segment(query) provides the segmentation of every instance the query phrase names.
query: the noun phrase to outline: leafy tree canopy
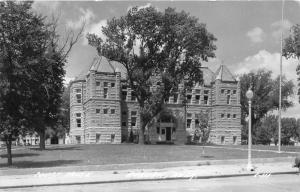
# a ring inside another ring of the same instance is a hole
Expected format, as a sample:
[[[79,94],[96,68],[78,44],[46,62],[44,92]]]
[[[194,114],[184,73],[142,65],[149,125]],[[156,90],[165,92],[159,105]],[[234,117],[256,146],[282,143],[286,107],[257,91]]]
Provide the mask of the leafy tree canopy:
[[[264,117],[270,112],[279,108],[279,78],[274,79],[273,80],[271,76],[273,72],[264,70],[259,70],[256,72],[252,72],[245,74],[240,77],[241,95],[242,120],[242,124],[246,125],[245,119],[248,115],[249,109],[248,100],[246,96],[246,92],[250,87],[254,94],[252,101],[252,114],[253,132],[255,135],[257,125],[263,117]],[[290,98],[293,94],[293,90],[294,86],[293,82],[290,80],[288,81],[284,76],[282,80],[283,81],[282,92],[282,108],[286,109],[294,105]]]

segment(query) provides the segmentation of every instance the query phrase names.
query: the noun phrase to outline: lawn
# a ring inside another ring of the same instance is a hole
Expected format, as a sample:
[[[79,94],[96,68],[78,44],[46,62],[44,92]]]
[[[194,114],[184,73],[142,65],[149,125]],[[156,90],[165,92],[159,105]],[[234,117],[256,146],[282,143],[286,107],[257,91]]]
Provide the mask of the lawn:
[[[154,162],[184,161],[201,160],[211,160],[234,159],[247,159],[247,150],[232,149],[237,148],[247,149],[247,146],[222,146],[204,147],[204,154],[202,153],[203,147],[195,145],[146,145],[124,144],[119,145],[76,145],[54,146],[47,146],[46,151],[41,151],[34,147],[15,150],[13,150],[13,166],[19,168],[31,168],[50,167],[76,165],[96,165],[119,164],[133,163]],[[252,158],[262,158],[279,157],[296,156],[296,154],[265,152],[252,151]],[[6,168],[6,152],[2,150],[0,168]],[[257,146],[253,146],[254,149],[277,150],[277,147]],[[300,152],[300,147],[288,147],[289,151],[296,151]],[[283,146],[281,150],[287,150]]]

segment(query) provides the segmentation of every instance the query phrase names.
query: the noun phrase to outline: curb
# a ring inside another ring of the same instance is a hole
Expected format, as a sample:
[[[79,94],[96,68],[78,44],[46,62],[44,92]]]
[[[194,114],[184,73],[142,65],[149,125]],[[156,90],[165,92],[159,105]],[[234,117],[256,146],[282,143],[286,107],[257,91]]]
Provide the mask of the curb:
[[[159,178],[139,179],[130,179],[118,180],[104,181],[100,181],[80,182],[60,183],[45,184],[29,185],[9,186],[0,186],[0,189],[4,189],[21,188],[42,187],[51,186],[60,186],[79,185],[99,184],[118,183],[132,182],[151,181],[161,181],[176,180],[191,179],[189,180],[196,179],[206,179],[221,178],[238,177],[249,176],[253,176],[256,174],[250,173],[246,173],[244,174],[233,174],[215,175],[205,176],[185,177],[173,177]],[[274,172],[269,174],[274,175],[295,174],[299,172],[296,171],[291,171],[287,172]]]
[[[24,175],[39,172],[45,172],[49,171],[53,172],[54,170],[57,172],[63,172],[74,171],[97,171],[116,170],[139,169],[150,169],[152,168],[159,169],[175,167],[188,166],[196,166],[215,165],[219,165],[242,164],[247,164],[247,159],[230,159],[226,160],[211,160],[189,161],[181,161],[163,162],[141,163],[117,164],[98,165],[70,166],[60,167],[34,168],[0,168],[0,175]],[[291,156],[289,157],[265,158],[253,158],[251,163],[263,163],[284,162],[292,162],[295,158]],[[7,174],[10,172],[16,172],[13,174]],[[28,173],[21,173],[26,170]]]

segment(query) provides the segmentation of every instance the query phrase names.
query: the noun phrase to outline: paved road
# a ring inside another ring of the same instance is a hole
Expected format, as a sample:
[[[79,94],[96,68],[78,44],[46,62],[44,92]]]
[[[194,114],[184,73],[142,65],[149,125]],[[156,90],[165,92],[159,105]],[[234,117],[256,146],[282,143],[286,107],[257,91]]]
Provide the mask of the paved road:
[[[269,192],[282,192],[286,191],[291,192],[300,192],[300,175],[270,175],[272,176],[242,177],[223,178],[213,179],[183,180],[160,181],[148,182],[137,182],[105,184],[76,185],[68,186],[35,187],[31,188],[25,188],[3,189],[4,192],[10,192],[14,191],[19,192],[23,191],[38,192],[40,191],[45,192],[57,192],[74,191],[79,192],[83,191],[94,192],[103,191],[112,192],[116,191],[125,192],[131,191],[135,192],[140,191],[146,192],[161,191],[197,191],[218,192],[222,191],[239,192],[262,192],[260,191]]]

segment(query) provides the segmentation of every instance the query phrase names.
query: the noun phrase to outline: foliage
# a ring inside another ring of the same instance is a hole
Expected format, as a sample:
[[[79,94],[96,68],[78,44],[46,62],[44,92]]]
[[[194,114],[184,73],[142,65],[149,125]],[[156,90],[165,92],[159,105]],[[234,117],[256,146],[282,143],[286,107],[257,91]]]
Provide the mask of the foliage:
[[[102,32],[106,36],[106,40],[94,34],[88,34],[88,38],[89,44],[97,48],[99,54],[104,56],[111,60],[117,61],[124,65],[127,70],[128,80],[129,85],[136,96],[140,107],[141,125],[140,130],[140,143],[144,143],[144,134],[146,125],[162,110],[165,100],[176,93],[181,92],[179,85],[184,82],[184,87],[189,88],[196,82],[202,82],[202,71],[200,70],[201,62],[215,56],[214,51],[217,47],[213,44],[216,39],[213,35],[206,30],[205,24],[200,24],[197,19],[184,12],[176,12],[175,9],[167,8],[164,12],[160,12],[153,7],[139,9],[136,6],[128,11],[127,15],[109,20],[107,26],[102,28]]]
[[[299,61],[300,55],[300,25],[298,24],[297,24],[291,27],[291,34],[285,39],[284,43],[283,52],[283,56],[287,58],[288,59],[292,57],[293,58],[297,58]],[[296,70],[298,77],[298,83],[300,80],[300,63],[299,63],[296,69]],[[299,97],[299,103],[300,101],[300,89],[298,89],[298,93],[297,93]]]
[[[199,140],[201,137],[201,143],[207,143],[207,141],[208,141],[211,128],[210,124],[209,123],[209,113],[208,111],[206,112],[201,111],[200,113],[196,115],[196,119],[199,121],[199,125],[197,126],[196,127],[194,135],[194,140]],[[195,139],[196,138],[198,139]]]
[[[278,109],[279,105],[279,78],[273,79],[271,78],[272,73],[271,71],[261,70],[261,69],[256,72],[252,72],[245,74],[240,77],[241,93],[242,124],[244,125],[243,128],[244,130],[246,127],[246,123],[245,121],[249,111],[248,99],[246,97],[246,93],[250,86],[254,94],[252,101],[252,128],[253,138],[255,141],[257,130],[257,128],[260,123],[261,119],[267,115],[271,111]],[[282,107],[284,110],[292,106],[294,104],[288,99],[293,95],[293,91],[294,85],[292,81],[288,81],[284,76],[282,79],[283,83],[282,90]],[[242,139],[247,139],[248,131],[243,130]]]

